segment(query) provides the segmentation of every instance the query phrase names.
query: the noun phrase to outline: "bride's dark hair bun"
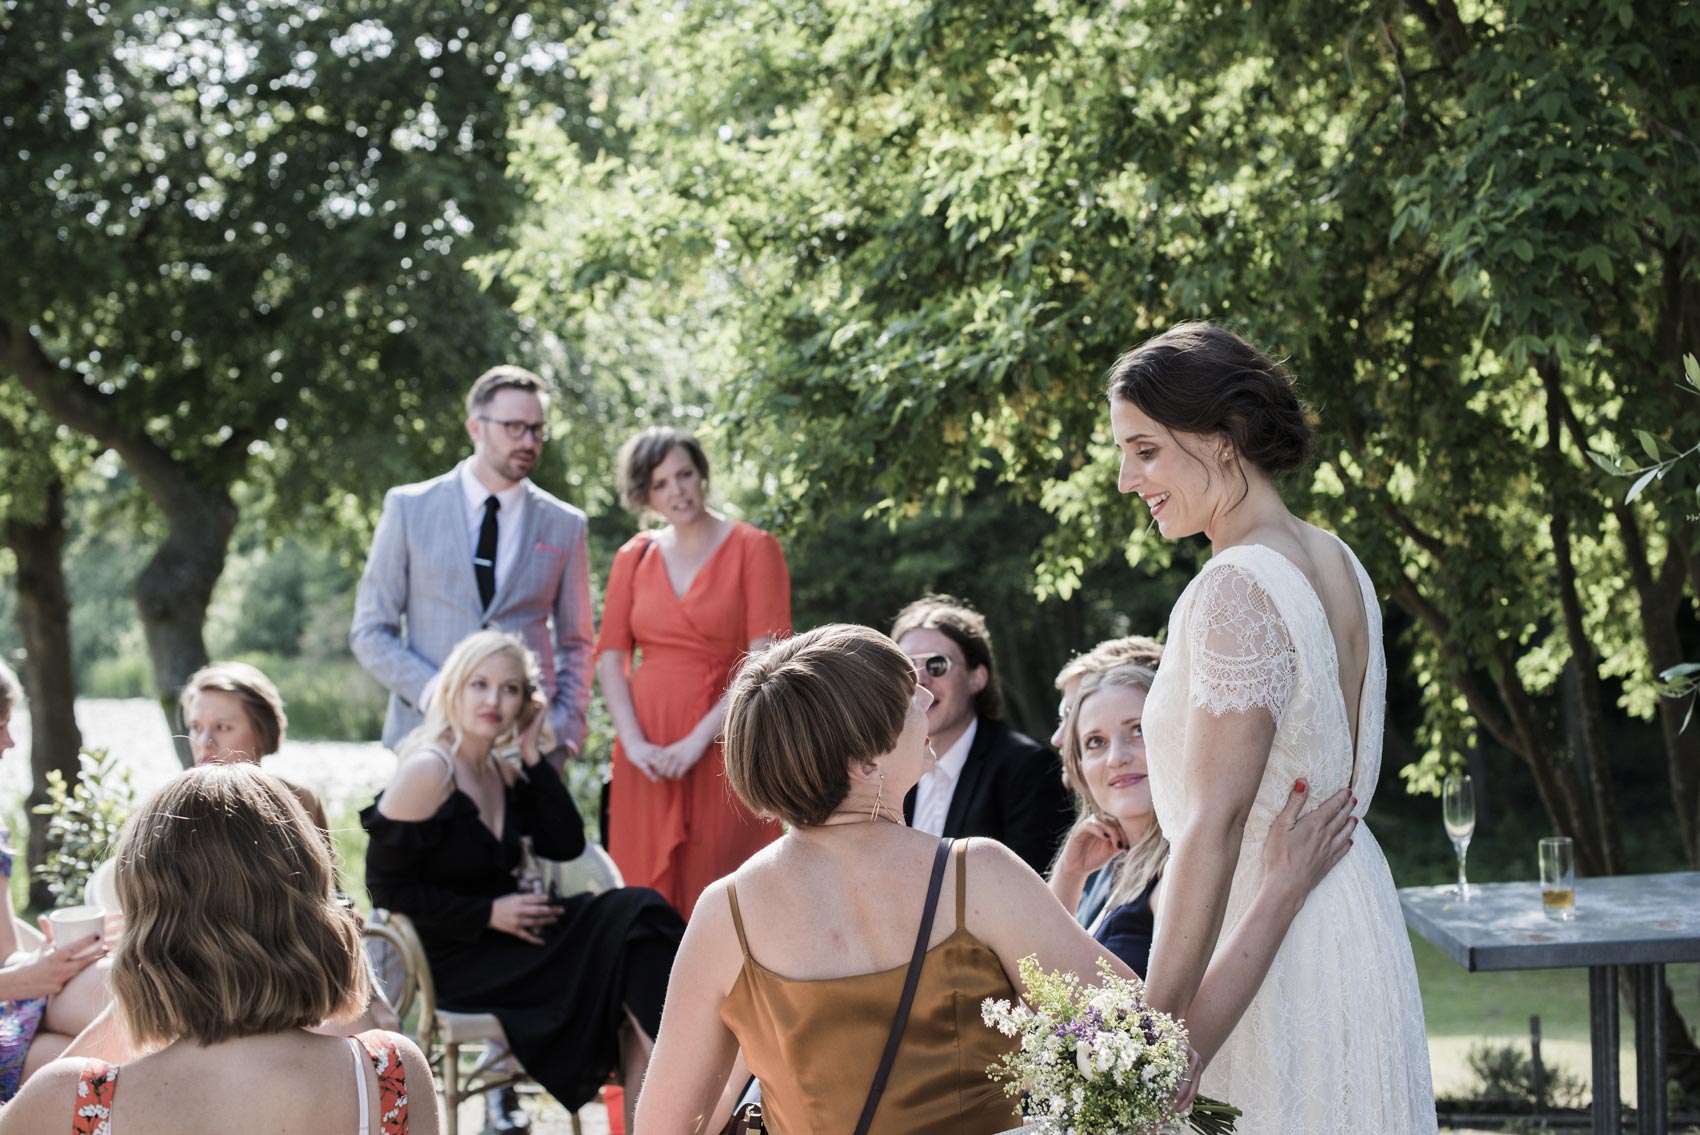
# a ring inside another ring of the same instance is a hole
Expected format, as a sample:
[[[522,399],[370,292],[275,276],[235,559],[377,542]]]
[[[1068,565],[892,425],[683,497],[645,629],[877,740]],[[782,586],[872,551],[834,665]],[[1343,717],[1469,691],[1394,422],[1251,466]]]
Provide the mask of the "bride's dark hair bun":
[[[1311,411],[1298,396],[1295,380],[1285,366],[1269,358],[1237,334],[1207,322],[1188,322],[1177,326],[1121,355],[1109,373],[1107,395],[1127,401],[1171,431],[1228,436],[1240,456],[1273,476],[1302,468],[1311,458],[1316,440]]]

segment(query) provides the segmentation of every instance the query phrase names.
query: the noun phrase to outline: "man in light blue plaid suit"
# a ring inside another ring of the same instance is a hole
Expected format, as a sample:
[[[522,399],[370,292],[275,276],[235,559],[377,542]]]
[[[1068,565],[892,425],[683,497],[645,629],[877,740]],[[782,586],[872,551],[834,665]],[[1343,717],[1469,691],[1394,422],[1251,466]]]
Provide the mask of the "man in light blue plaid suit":
[[[468,395],[466,427],[473,443],[473,455],[442,476],[389,490],[358,592],[349,645],[363,666],[391,692],[382,740],[392,748],[419,724],[432,696],[440,666],[462,637],[485,627],[518,633],[540,660],[552,726],[561,745],[551,757],[557,768],[584,743],[594,640],[585,515],[528,481],[546,437],[547,387],[538,376],[520,367],[499,366],[480,376]]]

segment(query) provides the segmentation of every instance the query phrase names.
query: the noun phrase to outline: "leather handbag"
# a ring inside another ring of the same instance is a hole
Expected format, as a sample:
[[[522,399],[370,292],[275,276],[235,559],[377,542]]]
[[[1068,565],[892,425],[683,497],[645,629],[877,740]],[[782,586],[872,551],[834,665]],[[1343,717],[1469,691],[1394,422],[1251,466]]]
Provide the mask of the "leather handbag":
[[[914,949],[894,1022],[867,1098],[855,1130],[855,1135],[867,1135],[891,1071],[904,1033],[925,958],[953,840],[941,839],[936,853],[926,901]],[[752,1075],[730,1120],[719,1135],[745,1135],[752,1132],[767,1132],[762,1115],[760,1082]]]

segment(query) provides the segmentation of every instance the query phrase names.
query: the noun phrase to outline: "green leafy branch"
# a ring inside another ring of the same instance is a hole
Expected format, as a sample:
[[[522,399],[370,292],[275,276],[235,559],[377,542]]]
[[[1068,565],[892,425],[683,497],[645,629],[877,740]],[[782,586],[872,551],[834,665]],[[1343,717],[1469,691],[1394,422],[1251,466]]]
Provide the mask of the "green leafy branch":
[[[1590,450],[1587,454],[1599,467],[1612,476],[1637,478],[1625,496],[1624,504],[1635,501],[1655,479],[1662,480],[1671,469],[1700,451],[1700,442],[1681,452],[1670,442],[1644,429],[1634,429],[1634,434],[1650,464],[1639,465],[1623,455]],[[1700,394],[1700,360],[1688,353],[1683,359],[1687,393]],[[1700,499],[1700,486],[1696,486],[1697,499]]]

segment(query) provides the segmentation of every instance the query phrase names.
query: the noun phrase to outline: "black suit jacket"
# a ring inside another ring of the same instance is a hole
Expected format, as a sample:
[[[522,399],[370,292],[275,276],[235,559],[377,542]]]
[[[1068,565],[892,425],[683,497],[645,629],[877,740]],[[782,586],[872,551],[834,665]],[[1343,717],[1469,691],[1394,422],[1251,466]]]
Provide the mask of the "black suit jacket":
[[[1052,750],[998,721],[979,718],[974,739],[949,804],[943,835],[952,838],[980,836],[998,839],[1043,876],[1048,869],[1073,820],[1073,808],[1062,777],[1060,760]],[[916,792],[912,789],[903,802],[906,819],[913,821]]]

